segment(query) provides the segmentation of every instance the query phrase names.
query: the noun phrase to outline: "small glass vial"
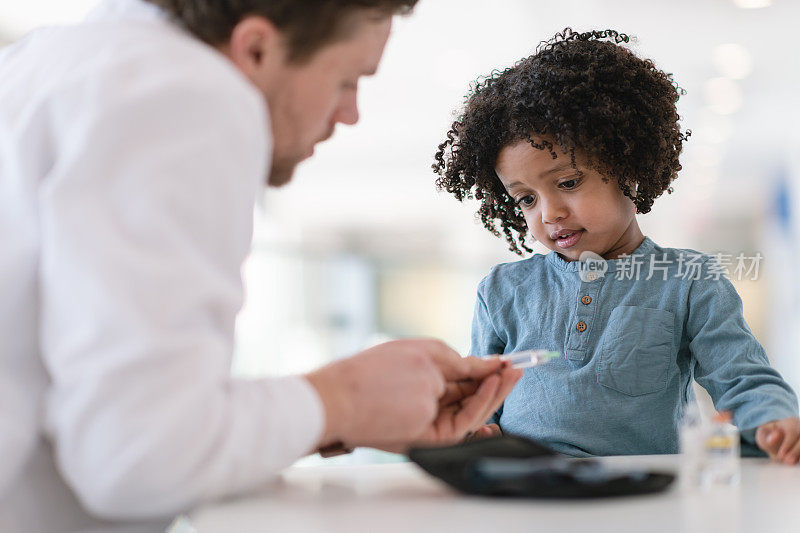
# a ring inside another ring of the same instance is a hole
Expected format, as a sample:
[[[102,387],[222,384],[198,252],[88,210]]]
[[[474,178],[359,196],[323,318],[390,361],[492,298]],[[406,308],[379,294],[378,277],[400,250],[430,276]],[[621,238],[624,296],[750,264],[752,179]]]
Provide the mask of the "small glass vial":
[[[680,460],[679,479],[681,486],[690,489],[700,487],[702,466],[704,459],[704,450],[706,426],[703,422],[697,402],[686,403],[679,430]]]
[[[700,480],[704,488],[719,485],[738,485],[740,478],[740,436],[738,428],[731,423],[731,412],[720,412],[715,415],[705,434]]]

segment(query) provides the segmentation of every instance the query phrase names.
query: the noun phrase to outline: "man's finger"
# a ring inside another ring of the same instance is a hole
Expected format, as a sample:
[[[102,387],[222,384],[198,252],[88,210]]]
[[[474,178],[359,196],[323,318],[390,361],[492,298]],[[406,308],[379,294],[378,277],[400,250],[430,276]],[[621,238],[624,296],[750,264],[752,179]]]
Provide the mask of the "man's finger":
[[[482,426],[486,419],[484,415],[493,402],[498,389],[502,383],[500,376],[495,375],[491,375],[482,382],[476,393],[462,402],[462,409],[453,416],[453,431],[456,436],[460,436],[470,430]]]
[[[447,383],[445,394],[440,398],[439,403],[441,407],[449,405],[470,396],[476,392],[480,385],[480,381],[472,380],[460,380],[458,381],[451,381]]]
[[[508,395],[522,376],[524,371],[508,367],[500,373],[501,383],[492,402],[490,402],[483,414],[482,423],[489,419],[490,416],[496,412],[503,403]]]
[[[478,429],[474,432],[468,435],[468,441],[478,440],[483,439],[489,438],[495,436],[499,433],[499,429],[495,429],[496,425],[492,424],[490,425],[486,425]]]
[[[430,353],[431,358],[448,381],[452,381],[468,379],[482,379],[487,376],[500,370],[504,362],[495,357],[478,358],[473,356],[467,357],[462,357],[448,346],[438,341],[432,341]]]
[[[492,374],[500,371],[508,365],[497,357],[486,357],[482,358],[471,356],[462,359],[466,364],[464,368],[466,374],[463,379],[475,379],[480,380]]]
[[[496,423],[492,423],[485,426],[481,428],[482,434],[484,438],[489,437],[497,436],[503,434],[499,427]]]
[[[439,366],[437,363],[429,358],[426,357],[422,359],[426,368],[426,374],[429,379],[429,383],[436,398],[439,399],[447,392],[447,387],[448,381],[443,376]]]

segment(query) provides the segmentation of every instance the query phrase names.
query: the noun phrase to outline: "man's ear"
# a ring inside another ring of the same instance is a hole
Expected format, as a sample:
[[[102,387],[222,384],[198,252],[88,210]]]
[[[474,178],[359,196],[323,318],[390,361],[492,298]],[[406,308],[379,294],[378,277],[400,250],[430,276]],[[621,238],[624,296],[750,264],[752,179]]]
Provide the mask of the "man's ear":
[[[270,20],[260,16],[248,16],[237,23],[232,31],[226,52],[235,65],[249,78],[254,81],[264,77],[265,72],[272,70],[272,65],[276,66],[283,63],[287,52],[283,34]]]

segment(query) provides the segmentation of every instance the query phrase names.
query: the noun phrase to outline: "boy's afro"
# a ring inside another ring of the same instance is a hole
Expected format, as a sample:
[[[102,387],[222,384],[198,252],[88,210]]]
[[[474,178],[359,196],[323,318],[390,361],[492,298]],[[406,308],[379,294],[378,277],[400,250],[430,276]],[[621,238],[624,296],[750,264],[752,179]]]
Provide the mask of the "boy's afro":
[[[535,54],[502,71],[495,71],[474,83],[461,114],[452,124],[445,141],[439,145],[433,168],[438,175],[437,187],[453,194],[460,201],[467,198],[480,200],[479,216],[484,226],[497,237],[501,230],[514,253],[532,252],[524,243],[527,227],[521,210],[507,193],[495,172],[496,157],[503,147],[526,140],[538,149],[547,149],[556,157],[555,148],[569,155],[575,168],[575,149],[582,151],[595,169],[607,178],[614,178],[625,195],[633,200],[638,213],[649,213],[655,199],[668,190],[681,167],[679,160],[682,144],[692,132],[681,133],[675,102],[684,91],[673,81],[672,75],[659,70],[649,59],[641,59],[620,44],[629,42],[629,36],[610,30],[578,33],[567,29],[540,44]],[[543,140],[543,136],[553,140],[555,145]]]

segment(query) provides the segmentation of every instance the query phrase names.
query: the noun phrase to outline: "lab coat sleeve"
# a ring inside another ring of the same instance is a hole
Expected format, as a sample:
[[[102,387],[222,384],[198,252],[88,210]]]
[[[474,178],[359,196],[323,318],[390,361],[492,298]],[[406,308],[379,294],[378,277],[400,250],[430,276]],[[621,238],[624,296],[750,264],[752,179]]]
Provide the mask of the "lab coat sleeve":
[[[203,501],[255,488],[313,448],[324,427],[324,411],[314,388],[303,378],[240,380],[230,378],[235,317],[242,303],[241,265],[250,247],[254,198],[267,169],[270,140],[266,131],[266,110],[259,94],[242,79],[232,84],[234,72],[213,79],[190,64],[172,66],[158,75],[123,63],[100,79],[75,80],[50,111],[55,131],[53,168],[41,185],[41,353],[52,381],[44,415],[61,473],[87,509],[100,516],[122,519],[169,516]]]

